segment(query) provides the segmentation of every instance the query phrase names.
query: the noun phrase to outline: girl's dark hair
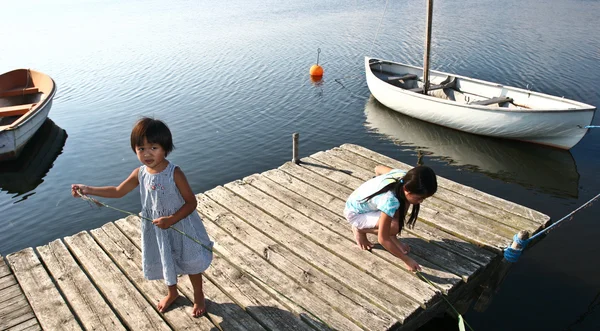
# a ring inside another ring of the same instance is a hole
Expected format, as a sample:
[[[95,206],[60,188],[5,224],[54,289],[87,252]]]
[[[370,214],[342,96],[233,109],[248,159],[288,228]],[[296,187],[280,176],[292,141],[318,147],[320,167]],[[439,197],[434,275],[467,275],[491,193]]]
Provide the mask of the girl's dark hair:
[[[144,137],[148,143],[152,143],[159,144],[165,151],[165,157],[175,148],[172,141],[172,136],[170,131],[166,124],[162,121],[146,117],[144,117],[138,121],[133,128],[131,134],[131,147],[134,152],[136,152],[136,146],[141,146],[144,142]]]
[[[394,182],[387,185],[378,191],[363,199],[363,201],[367,201],[375,196],[388,191],[392,191],[400,203],[399,232],[403,229],[406,215],[405,211],[406,207],[406,200],[403,187],[406,187],[406,190],[412,193],[428,197],[433,195],[437,190],[437,181],[436,176],[433,170],[426,166],[418,166],[406,172],[405,176],[400,179],[394,179]],[[413,228],[417,219],[420,207],[420,204],[414,204],[412,210],[411,215],[406,224],[409,228]]]

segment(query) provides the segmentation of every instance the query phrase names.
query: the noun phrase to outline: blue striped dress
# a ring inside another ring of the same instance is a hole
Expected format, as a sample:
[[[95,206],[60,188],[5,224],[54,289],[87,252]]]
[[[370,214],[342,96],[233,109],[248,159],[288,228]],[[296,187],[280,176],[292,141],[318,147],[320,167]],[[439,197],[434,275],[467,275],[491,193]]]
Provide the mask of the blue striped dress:
[[[164,279],[168,286],[177,284],[177,274],[196,274],[204,272],[209,266],[213,257],[212,251],[202,246],[172,229],[161,229],[147,220],[142,220],[141,225],[142,238],[141,242],[142,252],[142,264],[144,276],[147,280]],[[141,166],[138,175],[139,180],[142,206],[142,216],[151,219],[172,215],[182,207],[185,202],[174,181],[174,171],[177,166],[170,163],[163,171],[157,174],[148,173],[146,166]],[[176,223],[174,227],[193,237],[212,249],[213,243],[209,238],[199,214],[195,210],[190,215]]]

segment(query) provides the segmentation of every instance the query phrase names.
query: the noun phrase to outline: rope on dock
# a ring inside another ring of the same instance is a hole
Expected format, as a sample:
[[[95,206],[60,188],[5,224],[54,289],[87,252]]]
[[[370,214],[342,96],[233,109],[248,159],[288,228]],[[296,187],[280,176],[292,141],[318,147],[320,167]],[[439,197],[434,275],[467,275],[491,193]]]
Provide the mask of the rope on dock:
[[[169,228],[185,236],[206,249],[216,254],[231,265],[242,274],[246,276],[249,276],[258,281],[284,298],[295,304],[302,309],[308,314],[313,317],[326,326],[331,329],[334,329],[324,321],[300,304],[279,291],[268,284],[267,283],[251,273],[246,271],[235,264],[221,253],[201,243],[201,242],[182,231],[172,226],[169,227]],[[86,201],[100,207],[105,207],[126,214],[137,217],[144,220],[151,222],[154,220],[130,212],[108,205],[96,199],[90,197],[84,194],[79,189],[77,193],[78,193],[82,200]]]
[[[548,232],[552,229],[558,226],[563,221],[572,219],[574,214],[581,210],[590,206],[600,197],[600,193],[556,222],[529,238],[524,240],[520,239],[516,233],[512,240],[522,247],[520,249],[516,249],[511,247],[507,247],[504,251],[504,257],[507,261],[512,262],[517,262],[522,253],[525,248],[531,241],[540,236]]]

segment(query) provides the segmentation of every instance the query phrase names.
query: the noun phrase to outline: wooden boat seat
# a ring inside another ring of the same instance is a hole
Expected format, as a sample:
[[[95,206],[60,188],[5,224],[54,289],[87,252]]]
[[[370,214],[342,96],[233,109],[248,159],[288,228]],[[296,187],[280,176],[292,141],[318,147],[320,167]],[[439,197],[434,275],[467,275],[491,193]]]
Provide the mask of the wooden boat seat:
[[[446,88],[452,87],[454,85],[452,81],[451,83],[442,84],[434,85],[430,85],[428,91],[436,90]],[[418,88],[409,89],[409,91],[415,92],[418,93],[423,93],[423,87],[416,87]]]
[[[468,104],[473,105],[481,105],[486,106],[488,105],[499,104],[507,102],[512,102],[513,100],[512,98],[504,97],[496,97],[489,99],[485,100],[475,101]]]
[[[1,91],[0,92],[0,97],[7,97],[25,95],[38,93],[39,89],[36,87],[30,87],[28,88],[18,88],[9,90]]]
[[[13,106],[3,107],[0,108],[0,117],[19,116],[23,115],[33,108],[36,104],[37,103],[33,103],[31,104],[25,104]]]
[[[408,80],[413,80],[418,78],[417,75],[413,74],[406,74],[402,76],[392,76],[387,78],[388,81],[403,80],[403,81]]]
[[[448,88],[452,88],[456,85],[456,81],[455,77],[449,76],[445,79],[445,80],[440,83],[442,84],[430,85],[428,91],[429,91]],[[408,91],[410,91],[423,94],[423,87],[418,87],[416,88],[408,89]]]

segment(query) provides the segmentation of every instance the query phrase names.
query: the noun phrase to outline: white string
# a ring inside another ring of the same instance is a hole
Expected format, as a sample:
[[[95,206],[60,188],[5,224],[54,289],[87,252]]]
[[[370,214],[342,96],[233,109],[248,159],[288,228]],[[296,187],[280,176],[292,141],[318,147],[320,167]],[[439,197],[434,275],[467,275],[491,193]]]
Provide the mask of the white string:
[[[377,39],[385,14],[386,13],[389,0],[386,0],[386,4],[381,18],[379,24],[376,34],[368,54],[371,55],[372,55],[372,50]]]

